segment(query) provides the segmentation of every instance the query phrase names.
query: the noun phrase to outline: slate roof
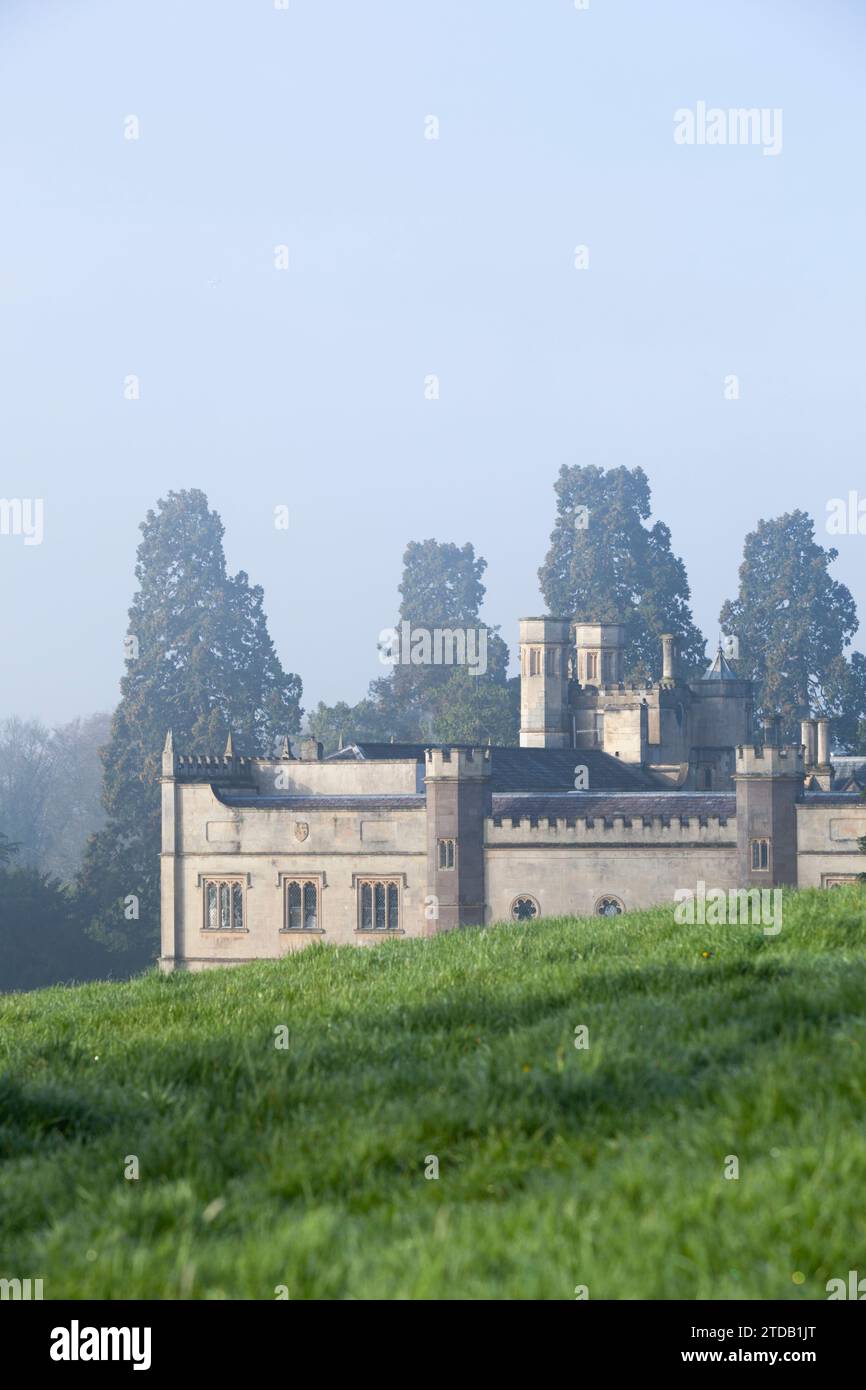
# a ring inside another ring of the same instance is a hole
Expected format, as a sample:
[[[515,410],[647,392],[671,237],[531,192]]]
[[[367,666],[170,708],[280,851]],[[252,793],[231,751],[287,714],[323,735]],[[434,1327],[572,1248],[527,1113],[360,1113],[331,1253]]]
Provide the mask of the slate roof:
[[[431,745],[412,743],[386,743],[361,742],[351,744],[328,756],[324,761],[393,760],[401,760],[413,758],[418,761],[423,760],[424,747]]]
[[[513,747],[490,747],[492,792],[569,791],[574,788],[575,768],[579,765],[587,766],[589,786],[601,791],[636,791],[653,788],[656,784],[638,768],[623,762],[597,749],[540,749]],[[426,744],[383,744],[362,742],[350,746],[331,756],[328,760],[390,760],[411,758],[422,763]]]
[[[834,781],[833,790],[838,793],[855,793],[862,796],[866,789],[866,776],[863,772],[858,772],[846,777],[836,778]]]
[[[803,794],[802,800],[805,804],[849,806],[864,805],[862,793],[855,791],[841,791],[835,790],[827,791],[819,790],[817,791],[808,791]]]
[[[719,646],[716,656],[704,675],[702,680],[709,681],[727,681],[740,679],[723,654],[721,646]]]
[[[554,817],[559,819],[588,817],[598,819],[617,817],[721,818],[734,819],[736,812],[736,797],[732,794],[665,791],[605,794],[589,792],[577,792],[555,795],[493,795],[492,815],[496,818]]]
[[[837,754],[831,758],[834,774],[832,786],[832,792],[836,794],[845,793],[861,793],[866,792],[866,759],[863,755]]]

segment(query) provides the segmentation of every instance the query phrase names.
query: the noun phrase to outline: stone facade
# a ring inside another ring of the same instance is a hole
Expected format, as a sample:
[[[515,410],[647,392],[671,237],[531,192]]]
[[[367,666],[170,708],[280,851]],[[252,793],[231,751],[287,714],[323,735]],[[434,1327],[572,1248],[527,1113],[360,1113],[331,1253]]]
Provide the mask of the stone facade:
[[[674,640],[665,638],[662,681],[638,687],[622,683],[622,629],[616,624],[570,624],[561,619],[535,618],[521,622],[521,747],[478,749],[358,744],[326,759],[313,739],[300,740],[297,757],[286,740],[279,756],[264,760],[235,753],[231,740],[222,756],[184,756],[167,737],[162,766],[162,969],[198,969],[284,955],[313,943],[370,945],[394,935],[421,936],[466,925],[542,916],[612,913],[672,902],[677,891],[703,884],[722,890],[797,884],[828,887],[854,879],[866,866],[857,841],[866,834],[866,807],[859,789],[863,765],[846,758],[842,783],[834,782],[827,721],[808,721],[803,745],[782,749],[773,720],[754,736],[751,683],[739,679],[720,652],[702,681],[685,681],[677,672]]]

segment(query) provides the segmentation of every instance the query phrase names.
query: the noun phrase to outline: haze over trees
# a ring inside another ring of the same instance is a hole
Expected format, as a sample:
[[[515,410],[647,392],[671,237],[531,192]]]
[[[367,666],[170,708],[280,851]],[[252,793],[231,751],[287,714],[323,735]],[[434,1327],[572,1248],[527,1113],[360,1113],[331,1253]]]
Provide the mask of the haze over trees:
[[[159,940],[160,757],[167,729],[173,730],[176,747],[191,753],[211,753],[223,747],[230,730],[239,749],[251,755],[271,753],[279,739],[300,729],[301,678],[283,670],[268,632],[261,587],[250,584],[246,572],[228,575],[223,546],[224,525],[201,490],[170,492],[144,519],[135,572],[139,586],[129,611],[128,652],[120,699],[103,754],[105,823],[89,844],[78,889],[99,938],[142,964],[153,956]]]
[[[0,840],[0,991],[35,989],[59,982],[83,981],[110,975],[112,964],[103,948],[88,934],[73,891],[36,867],[16,864],[14,854],[3,853],[10,848]]]
[[[480,615],[486,589],[481,579],[487,564],[470,543],[462,545],[429,539],[409,543],[404,553],[398,618],[394,629],[400,640],[389,649],[397,659],[382,676],[371,682],[367,698],[353,707],[342,702],[332,707],[321,703],[309,716],[310,731],[331,751],[343,742],[372,741],[482,743],[517,743],[519,717],[519,693],[507,675],[509,651],[497,628],[486,625]],[[439,664],[412,660],[412,640],[403,641],[403,634],[437,631],[471,633],[467,649],[478,667],[477,675],[470,664]],[[484,651],[483,668],[476,658]]]
[[[71,883],[80,869],[87,839],[102,824],[100,747],[105,743],[110,727],[110,715],[97,714],[50,729],[39,721],[12,717],[0,723],[0,831],[17,844],[16,864],[20,867],[37,867],[63,883]]]
[[[799,719],[824,713],[832,718],[834,743],[853,752],[866,751],[866,659],[860,653],[845,654],[859,625],[853,596],[845,585],[833,579],[828,569],[839,553],[835,548],[825,549],[815,541],[814,521],[805,511],[797,510],[770,520],[760,520],[755,530],[746,537],[737,598],[724,603],[719,617],[724,630],[737,636],[739,644],[738,672],[758,683],[758,702],[765,711],[781,711],[786,736],[799,742]]]
[[[652,510],[649,478],[641,467],[605,469],[595,466],[563,466],[555,483],[556,517],[547,556],[539,572],[539,583],[550,614],[580,621],[618,622],[625,625],[625,664],[627,680],[661,677],[661,634],[672,633],[677,637],[681,669],[686,673],[701,671],[705,665],[705,640],[692,618],[689,586],[683,561],[671,551],[671,530],[661,521],[645,526]]]

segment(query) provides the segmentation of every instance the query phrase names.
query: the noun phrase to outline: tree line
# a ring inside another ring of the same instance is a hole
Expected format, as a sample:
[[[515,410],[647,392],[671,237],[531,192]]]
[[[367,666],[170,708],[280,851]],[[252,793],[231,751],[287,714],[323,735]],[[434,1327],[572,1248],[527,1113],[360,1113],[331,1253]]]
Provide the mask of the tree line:
[[[0,732],[0,989],[25,988],[59,979],[130,973],[152,962],[159,940],[160,752],[168,727],[182,750],[206,754],[222,747],[231,729],[237,750],[265,756],[302,728],[302,678],[283,668],[269,634],[262,588],[226,568],[221,520],[201,490],[171,491],[142,522],[119,703],[112,717],[96,716],[50,732],[34,721],[10,720]],[[847,651],[858,626],[854,597],[829,571],[838,551],[818,544],[812,518],[799,510],[759,523],[745,541],[737,594],[720,608],[720,626],[739,640],[738,673],[756,681],[761,711],[780,710],[787,736],[796,739],[805,713],[830,715],[838,749],[866,753],[866,657]],[[563,466],[555,483],[556,516],[539,583],[548,612],[580,621],[616,621],[625,624],[627,679],[659,678],[662,632],[675,633],[685,674],[698,675],[709,661],[705,639],[693,620],[686,567],[672,549],[670,529],[651,517],[650,484],[642,468]],[[374,741],[517,744],[519,724],[519,679],[508,675],[509,650],[499,631],[482,619],[486,562],[471,545],[429,540],[409,542],[404,554],[397,623],[425,629],[483,629],[487,643],[485,669],[400,662],[372,681],[361,702],[320,703],[306,715],[306,728],[332,752],[344,742]]]

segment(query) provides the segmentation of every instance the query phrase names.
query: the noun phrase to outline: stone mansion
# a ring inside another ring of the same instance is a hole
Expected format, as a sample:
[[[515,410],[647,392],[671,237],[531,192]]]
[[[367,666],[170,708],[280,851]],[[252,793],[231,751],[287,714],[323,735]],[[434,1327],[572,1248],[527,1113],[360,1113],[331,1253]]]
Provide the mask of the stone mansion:
[[[754,728],[752,687],[719,652],[702,678],[687,681],[678,672],[675,640],[663,636],[663,678],[643,685],[623,682],[623,627],[543,617],[520,622],[521,731],[519,747],[456,747],[358,743],[325,758],[315,739],[300,739],[297,756],[285,739],[280,757],[254,758],[234,753],[231,736],[223,755],[189,756],[175,750],[169,732],[162,760],[161,969],[196,969],[285,955],[312,942],[370,944],[394,935],[423,936],[465,925],[562,915],[612,914],[673,901],[675,892],[702,884],[726,891],[800,884],[827,888],[856,879],[866,866],[857,841],[866,834],[863,760],[831,759],[827,720],[804,720],[799,745],[782,747],[776,719]]]

